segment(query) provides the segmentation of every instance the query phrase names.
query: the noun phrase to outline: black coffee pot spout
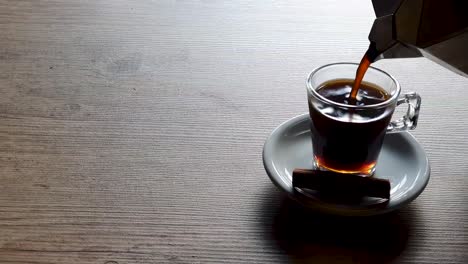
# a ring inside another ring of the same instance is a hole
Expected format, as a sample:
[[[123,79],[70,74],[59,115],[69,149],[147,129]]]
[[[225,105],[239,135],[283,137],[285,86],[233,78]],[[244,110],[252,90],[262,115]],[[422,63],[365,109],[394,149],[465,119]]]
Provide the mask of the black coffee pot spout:
[[[464,0],[372,0],[376,16],[369,37],[371,43],[367,54],[372,61],[388,58],[403,58],[424,56],[455,72],[468,78],[468,1]]]

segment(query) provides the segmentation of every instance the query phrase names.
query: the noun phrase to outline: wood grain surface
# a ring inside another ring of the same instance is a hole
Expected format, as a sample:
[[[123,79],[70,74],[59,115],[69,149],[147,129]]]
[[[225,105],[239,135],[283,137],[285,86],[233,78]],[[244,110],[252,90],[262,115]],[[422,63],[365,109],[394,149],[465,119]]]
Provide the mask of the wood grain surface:
[[[423,98],[420,123],[414,134],[427,151],[432,167],[431,180],[425,192],[406,208],[388,215],[368,218],[342,218],[319,215],[306,211],[287,200],[270,182],[263,168],[261,156],[264,141],[273,128],[285,120],[307,111],[305,77],[314,67],[337,61],[358,61],[368,45],[367,36],[374,18],[370,0],[252,1],[130,1],[0,0],[0,263],[56,263],[107,264],[150,263],[468,263],[468,247],[468,80],[422,58],[379,61],[377,66],[391,73],[401,82],[404,91],[417,91]]]

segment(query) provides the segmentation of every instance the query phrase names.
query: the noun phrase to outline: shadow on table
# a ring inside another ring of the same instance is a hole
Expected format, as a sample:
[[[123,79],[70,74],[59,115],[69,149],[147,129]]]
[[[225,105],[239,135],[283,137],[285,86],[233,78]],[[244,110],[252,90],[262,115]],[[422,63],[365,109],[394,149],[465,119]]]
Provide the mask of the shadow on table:
[[[292,263],[387,263],[399,256],[406,246],[411,227],[415,217],[411,210],[400,211],[379,216],[367,217],[345,217],[331,216],[315,213],[307,210],[285,196],[280,194],[276,191],[269,192],[272,196],[264,198],[264,212],[276,212],[276,214],[267,213],[268,217],[265,218],[264,226],[268,239],[272,239],[290,258]],[[280,198],[280,206],[273,201]]]

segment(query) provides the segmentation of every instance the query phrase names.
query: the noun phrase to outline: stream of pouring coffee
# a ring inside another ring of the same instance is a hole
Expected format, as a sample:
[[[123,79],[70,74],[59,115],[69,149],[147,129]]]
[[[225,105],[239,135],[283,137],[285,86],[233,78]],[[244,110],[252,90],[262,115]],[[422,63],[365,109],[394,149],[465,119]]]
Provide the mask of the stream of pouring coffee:
[[[356,75],[350,95],[350,101],[355,103],[357,94],[364,76],[371,63],[371,62],[367,54],[367,52],[363,57],[356,72]]]
[[[350,104],[355,104],[357,95],[362,81],[367,70],[372,62],[374,62],[377,56],[377,51],[374,44],[372,42],[362,59],[356,72],[356,76],[353,85],[349,98]]]

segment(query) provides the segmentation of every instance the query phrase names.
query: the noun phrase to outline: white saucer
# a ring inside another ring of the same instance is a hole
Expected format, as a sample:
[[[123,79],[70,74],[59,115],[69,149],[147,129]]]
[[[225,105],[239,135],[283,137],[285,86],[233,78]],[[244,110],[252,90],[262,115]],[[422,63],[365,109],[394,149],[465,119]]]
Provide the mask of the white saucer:
[[[410,133],[406,132],[387,134],[378,160],[374,177],[389,179],[391,184],[391,195],[389,200],[367,198],[357,203],[351,204],[341,204],[325,201],[313,193],[292,187],[292,171],[296,168],[312,168],[312,148],[310,130],[310,119],[308,114],[304,114],[286,121],[274,130],[265,142],[263,153],[263,160],[266,171],[273,183],[295,200],[306,206],[328,213],[343,215],[357,215],[364,216],[385,213],[399,208],[409,203],[421,194],[429,181],[430,169],[427,157],[422,147]]]

